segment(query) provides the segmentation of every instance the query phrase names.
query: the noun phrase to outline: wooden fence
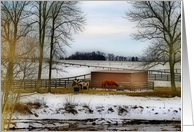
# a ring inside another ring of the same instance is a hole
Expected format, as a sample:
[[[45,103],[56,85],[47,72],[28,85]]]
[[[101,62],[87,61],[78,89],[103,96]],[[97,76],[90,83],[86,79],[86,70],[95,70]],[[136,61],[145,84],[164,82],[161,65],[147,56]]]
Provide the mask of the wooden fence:
[[[137,90],[154,90],[154,82],[118,82],[116,83],[124,88],[124,90],[136,91]],[[101,85],[101,81],[90,81],[90,87],[93,88],[99,88],[103,87]],[[118,88],[114,86],[113,89],[114,89]],[[110,86],[105,86],[108,88],[110,88]]]
[[[138,90],[145,89],[154,89],[154,82],[132,82],[134,83],[128,82],[117,82],[118,84],[123,86],[125,88],[123,89],[131,90],[135,90],[140,89]],[[73,79],[69,80],[60,79],[56,79],[51,81],[51,87],[54,88],[65,88],[72,87],[72,83]],[[23,82],[22,89],[24,89],[35,88],[37,83],[37,81],[35,80],[26,80]],[[94,81],[88,80],[90,83],[90,88],[101,88],[101,81]],[[46,89],[48,88],[49,80],[45,79],[43,80],[42,78],[40,85],[41,88],[45,88]],[[16,80],[14,80],[13,87],[17,89],[20,85],[20,81]],[[2,81],[1,84],[1,88],[3,89],[5,84],[6,83]]]
[[[51,87],[54,88],[64,88],[71,87],[72,85],[73,78],[72,80],[56,79],[52,79],[51,82]],[[25,80],[22,85],[22,89],[35,88],[37,84],[37,80]],[[49,80],[47,79],[41,79],[40,84],[40,88],[48,88],[49,84]],[[15,88],[19,88],[20,86],[20,82],[22,81],[18,80],[14,80],[13,83],[13,87]],[[5,85],[5,82],[3,81],[1,81],[1,88],[2,90]]]
[[[171,81],[171,78],[169,74],[148,74],[148,80],[161,81]],[[174,77],[175,81],[181,82],[181,75],[175,75]]]
[[[85,75],[73,76],[75,77],[59,78],[55,78],[51,80],[51,87],[56,88],[63,88],[72,87],[72,81],[77,78],[78,79],[87,80],[85,79],[90,80],[90,78],[91,74],[83,74]],[[170,75],[160,71],[154,71],[149,70],[148,73],[148,80],[151,81],[156,81],[154,80],[161,81],[170,81]],[[37,80],[25,80],[22,85],[22,88],[26,89],[27,88],[35,88],[37,84]],[[47,79],[41,79],[40,86],[41,87],[48,88],[49,82],[49,80]],[[130,84],[129,87],[127,84],[126,86],[124,82],[120,84],[126,87],[124,88],[128,88],[131,89],[131,87],[144,87],[143,84],[139,85],[135,84],[134,85]],[[13,84],[14,88],[19,88],[20,84],[20,80],[14,80]],[[181,74],[175,74],[175,81],[177,81],[181,82]],[[4,87],[5,83],[2,79],[1,82],[1,90]],[[149,88],[150,83],[149,83],[145,85],[149,86],[147,87]],[[93,85],[93,82],[90,83]],[[96,87],[95,84],[94,86]],[[99,87],[101,87],[100,85]],[[177,71],[178,73],[178,70]]]

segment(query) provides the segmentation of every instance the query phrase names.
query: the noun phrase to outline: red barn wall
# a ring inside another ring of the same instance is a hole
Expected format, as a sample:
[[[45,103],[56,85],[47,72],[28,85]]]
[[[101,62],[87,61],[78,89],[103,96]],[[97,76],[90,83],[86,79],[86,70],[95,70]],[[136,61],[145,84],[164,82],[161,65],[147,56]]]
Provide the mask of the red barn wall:
[[[122,71],[116,70],[118,71],[109,70],[111,71],[95,71],[91,72],[91,81],[96,81],[109,80],[113,80],[117,82],[147,82],[148,80],[148,72],[146,71],[141,72],[133,71]]]
[[[92,71],[91,76],[91,80],[94,81],[110,80],[113,80],[117,82],[129,82],[131,79],[131,74],[121,73],[107,73],[99,72],[95,72],[93,73]]]
[[[131,82],[147,82],[148,80],[148,72],[138,72],[140,73],[135,73],[131,74]]]

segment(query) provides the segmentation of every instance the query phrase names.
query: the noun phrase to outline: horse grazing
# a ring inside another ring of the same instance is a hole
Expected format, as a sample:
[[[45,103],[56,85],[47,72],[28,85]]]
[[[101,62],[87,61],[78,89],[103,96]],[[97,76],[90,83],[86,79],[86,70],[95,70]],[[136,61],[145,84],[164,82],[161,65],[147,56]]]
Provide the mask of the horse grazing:
[[[85,86],[86,87],[88,91],[89,89],[89,82],[87,81],[83,81],[79,79],[74,79],[72,85],[73,86],[78,85],[79,88],[80,86],[82,90]]]
[[[107,85],[111,86],[111,90],[112,89],[114,85],[118,87],[119,86],[115,81],[111,80],[103,80],[102,83],[102,88],[105,88],[106,91],[106,85]]]

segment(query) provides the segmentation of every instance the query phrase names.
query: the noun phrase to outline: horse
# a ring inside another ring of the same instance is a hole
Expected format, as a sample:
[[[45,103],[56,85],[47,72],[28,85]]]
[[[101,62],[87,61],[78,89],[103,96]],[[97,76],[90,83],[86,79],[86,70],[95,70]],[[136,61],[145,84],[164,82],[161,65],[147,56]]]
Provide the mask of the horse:
[[[107,85],[111,86],[111,90],[112,89],[114,85],[118,87],[119,86],[115,81],[111,80],[103,80],[102,83],[102,88],[105,88],[106,91],[106,85]]]
[[[78,83],[78,86],[82,87],[81,88],[82,90],[85,86],[88,91],[89,89],[89,82],[87,81],[82,81]]]
[[[76,85],[78,85],[79,81],[80,82],[82,81],[79,79],[74,79],[72,83],[72,87]]]
[[[87,81],[83,81],[79,79],[74,79],[72,85],[73,86],[78,85],[79,88],[80,86],[82,90],[85,86],[86,87],[88,91],[89,89],[89,82]]]

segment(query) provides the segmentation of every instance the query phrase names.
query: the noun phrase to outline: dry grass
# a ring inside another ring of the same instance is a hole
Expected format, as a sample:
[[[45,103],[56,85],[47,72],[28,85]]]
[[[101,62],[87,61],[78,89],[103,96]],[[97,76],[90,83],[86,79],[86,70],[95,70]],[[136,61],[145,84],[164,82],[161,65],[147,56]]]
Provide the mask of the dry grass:
[[[28,102],[27,105],[31,108],[39,109],[41,107],[41,103],[39,102]]]
[[[14,112],[19,112],[17,113],[26,114],[24,115],[29,114],[33,114],[30,109],[28,105],[27,104],[17,103],[16,103],[14,108]],[[9,109],[9,105],[8,108],[6,109]],[[13,107],[11,106],[10,106],[11,108]]]
[[[58,89],[53,88],[51,89],[51,93],[54,94],[59,94],[72,93],[76,94],[80,93],[91,94],[115,94],[120,95],[137,96],[144,97],[148,96],[155,97],[172,97],[172,92],[171,88],[167,87],[155,87],[153,91],[148,90],[150,91],[138,92],[128,92],[128,90],[122,91],[122,92],[107,90],[106,91],[103,89],[97,89],[99,90],[92,89],[86,90],[82,90],[78,92],[74,92],[74,89],[72,88],[56,88]],[[32,93],[36,91],[33,89],[25,89],[27,90],[22,89],[21,92],[22,93]],[[48,91],[48,90],[44,88],[40,88],[39,92],[42,93],[47,93]],[[181,88],[177,88],[178,97],[181,97]],[[14,91],[17,92],[17,90]]]
[[[32,114],[33,114],[31,110],[31,109],[35,108],[33,109],[38,109],[42,106],[46,106],[44,99],[40,100],[35,100],[35,102],[21,103],[20,102],[16,103],[14,108],[14,112],[20,113],[25,115]],[[13,106],[8,105],[7,108],[7,110],[11,110]]]

